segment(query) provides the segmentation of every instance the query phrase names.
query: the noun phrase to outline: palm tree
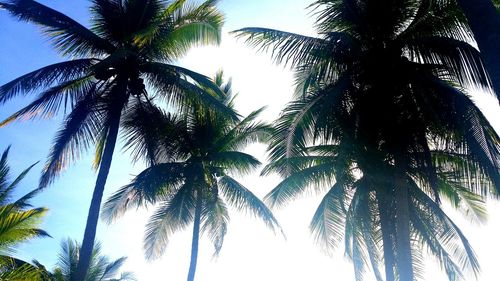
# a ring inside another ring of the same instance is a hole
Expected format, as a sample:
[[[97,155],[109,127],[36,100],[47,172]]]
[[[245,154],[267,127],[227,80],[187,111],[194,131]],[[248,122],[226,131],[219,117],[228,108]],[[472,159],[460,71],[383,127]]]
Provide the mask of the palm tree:
[[[147,224],[144,242],[145,252],[148,259],[156,258],[162,255],[171,235],[193,223],[193,234],[190,266],[187,281],[194,280],[196,268],[200,233],[206,233],[213,242],[216,256],[221,249],[229,220],[229,216],[226,203],[240,211],[250,212],[259,217],[272,229],[280,228],[272,213],[252,192],[236,180],[231,175],[246,175],[259,166],[260,162],[252,156],[241,151],[248,144],[266,137],[269,132],[269,126],[254,121],[262,109],[254,112],[244,119],[236,121],[198,106],[181,117],[162,112],[157,108],[151,107],[145,108],[139,102],[131,111],[124,123],[129,141],[128,146],[132,148],[136,159],[145,156],[149,164],[148,168],[136,176],[131,183],[123,187],[110,197],[104,205],[104,216],[109,223],[129,209],[147,205],[159,205]],[[232,108],[232,99],[230,93],[230,83],[222,85],[221,73],[215,79],[227,95],[223,102]]]
[[[20,244],[35,238],[50,237],[48,233],[38,227],[43,217],[48,210],[44,208],[33,208],[28,201],[38,194],[36,190],[29,193],[16,200],[13,200],[14,193],[19,184],[35,164],[27,168],[12,181],[9,181],[10,173],[10,168],[7,162],[9,148],[2,153],[0,160],[0,280],[37,280],[40,276],[40,269],[36,266],[13,257],[16,247]]]
[[[497,97],[500,101],[500,58],[497,46],[500,44],[500,15],[498,11],[498,1],[486,0],[458,0],[457,2],[459,3],[465,15],[474,35],[474,38],[477,43],[486,67],[492,81],[492,85]]]
[[[187,69],[172,64],[193,46],[220,42],[223,17],[216,7],[216,0],[208,0],[198,5],[183,0],[167,1],[154,0],[150,1],[131,0],[121,1],[99,0],[91,1],[92,27],[89,29],[63,14],[32,0],[0,1],[0,6],[21,20],[38,24],[56,49],[71,60],[47,66],[24,75],[0,87],[0,105],[19,95],[27,95],[42,90],[34,101],[2,122],[0,126],[21,118],[48,117],[63,109],[68,113],[61,129],[58,133],[41,177],[40,188],[44,188],[54,180],[68,164],[76,160],[81,153],[92,145],[96,147],[94,167],[99,170],[90,206],[79,260],[77,280],[84,281],[92,251],[104,188],[110,167],[119,129],[121,116],[130,106],[131,101],[151,101],[156,97],[171,104],[188,106],[193,103],[214,107],[227,114],[232,114],[218,100],[204,92],[198,85],[210,88],[215,92],[219,91],[209,78]]]
[[[361,191],[365,200],[382,200],[370,206],[381,206],[376,218],[380,220],[379,230],[370,243],[354,240],[360,258],[360,248],[383,245],[386,280],[414,281],[415,266],[420,266],[414,249],[416,241],[412,236],[415,232],[415,204],[420,205],[413,196],[419,190],[433,197],[434,207],[439,207],[441,186],[439,168],[453,166],[452,181],[471,189],[478,188],[481,195],[490,193],[489,185],[478,185],[484,181],[500,189],[500,152],[499,137],[463,89],[471,85],[488,86],[488,79],[481,63],[479,52],[466,42],[471,41],[463,16],[456,3],[449,1],[381,1],[322,0],[314,2],[319,38],[262,28],[245,28],[235,32],[238,36],[247,38],[247,42],[263,50],[271,49],[275,61],[288,63],[295,71],[297,79],[297,91],[295,99],[286,108],[278,121],[270,150],[271,161],[282,164],[278,169],[283,176],[303,181],[305,177],[293,177],[293,171],[309,168],[303,163],[295,167],[294,157],[308,157],[310,145],[329,146],[338,154],[338,169],[329,163],[319,167],[329,170],[326,174],[313,165],[309,172],[319,178],[311,182],[335,180],[343,189]],[[437,165],[433,159],[434,152],[446,155],[449,163],[443,166]],[[463,265],[477,272],[472,253],[468,253],[470,264]],[[298,186],[292,194],[284,193],[284,198],[292,198],[302,190]],[[473,167],[476,173],[466,174],[468,167]],[[346,225],[352,232],[356,229],[351,225]],[[438,255],[442,262],[447,262],[442,255]],[[354,258],[356,264],[364,259]],[[382,238],[380,245],[375,239]],[[468,245],[462,240],[465,250]]]
[[[133,273],[129,272],[120,272],[120,269],[126,260],[126,256],[115,260],[111,260],[107,257],[102,255],[100,243],[96,243],[92,254],[89,268],[85,281],[135,281],[136,279]],[[77,267],[80,249],[80,245],[71,239],[67,239],[61,242],[61,251],[57,265],[53,272],[51,277],[53,281],[72,281],[76,276]]]

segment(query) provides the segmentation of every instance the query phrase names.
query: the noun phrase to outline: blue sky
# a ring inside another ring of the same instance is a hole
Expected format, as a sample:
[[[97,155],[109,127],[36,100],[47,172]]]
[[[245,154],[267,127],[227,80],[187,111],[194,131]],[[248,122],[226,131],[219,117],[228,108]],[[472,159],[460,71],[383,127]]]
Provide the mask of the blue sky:
[[[198,281],[233,280],[238,273],[238,280],[332,280],[333,276],[346,280],[352,279],[352,268],[343,258],[341,249],[332,257],[325,256],[313,244],[307,232],[307,227],[318,198],[307,198],[276,214],[288,235],[287,241],[266,230],[262,224],[254,219],[232,213],[232,221],[225,245],[218,260],[212,260],[209,241],[202,240]],[[276,116],[282,106],[291,96],[292,77],[290,72],[282,67],[273,65],[267,55],[257,55],[225,32],[247,26],[260,26],[280,29],[306,34],[313,34],[312,21],[305,9],[310,0],[254,0],[225,0],[219,5],[226,16],[224,41],[220,48],[210,47],[193,50],[180,64],[210,76],[218,69],[223,68],[226,74],[233,77],[235,90],[240,92],[236,107],[244,114],[265,105],[269,106],[265,116],[269,120]],[[95,177],[91,167],[92,151],[88,151],[75,165],[71,166],[58,181],[34,200],[36,206],[46,206],[51,210],[42,225],[54,238],[33,241],[20,248],[19,256],[29,260],[35,258],[50,268],[56,262],[60,239],[68,237],[81,240]],[[147,264],[142,257],[141,242],[144,221],[148,217],[145,210],[127,216],[116,224],[111,226],[99,224],[98,237],[103,243],[106,254],[115,258],[125,255],[130,257],[125,269],[136,272],[140,280],[154,280],[160,276],[169,280],[185,279],[188,263],[190,232],[181,233],[172,240],[164,259]],[[64,59],[52,50],[35,26],[19,22],[0,10],[0,85],[27,72]],[[23,183],[20,192],[24,193],[36,187],[39,173],[61,120],[57,115],[52,120],[40,120],[15,123],[0,129],[0,150],[12,145],[9,160],[15,174],[36,161],[41,161]],[[489,261],[489,255],[500,250],[493,240],[500,232],[499,205],[492,202],[490,225],[480,227],[465,227],[483,262],[484,281],[493,280],[495,265]],[[142,164],[132,165],[126,152],[116,149],[106,191],[109,194],[130,180],[131,176],[141,170]],[[79,0],[40,1],[67,14],[84,24],[88,23],[89,16],[88,9],[89,1]],[[261,197],[277,183],[277,178],[262,178],[252,176],[244,179],[248,186]],[[498,130],[500,126],[498,103],[484,95],[478,99],[487,109],[490,120]],[[0,108],[0,120],[28,102],[30,98],[18,98]],[[264,161],[264,147],[254,144],[249,150]],[[437,275],[435,266],[430,263],[429,276]],[[458,220],[466,226],[466,221]]]

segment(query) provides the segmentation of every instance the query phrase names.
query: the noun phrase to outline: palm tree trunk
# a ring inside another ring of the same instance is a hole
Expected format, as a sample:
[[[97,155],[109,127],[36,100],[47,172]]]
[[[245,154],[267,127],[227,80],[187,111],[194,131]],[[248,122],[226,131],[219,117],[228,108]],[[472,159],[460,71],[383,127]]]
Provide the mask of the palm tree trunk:
[[[199,240],[200,226],[202,206],[202,198],[201,193],[199,188],[196,193],[197,198],[196,199],[195,215],[194,219],[193,234],[192,242],[191,257],[190,265],[187,280],[190,281],[194,281],[197,263],[198,251]]]
[[[411,249],[410,234],[409,211],[409,202],[408,187],[402,171],[404,169],[398,169],[396,177],[396,188],[395,192],[396,210],[396,264],[398,271],[400,281],[414,281]],[[398,161],[396,161],[396,165],[398,165]]]
[[[498,49],[500,45],[500,16],[497,11],[491,0],[458,0],[458,2],[467,19],[476,40],[486,67],[492,81],[494,90],[497,96],[500,97],[500,53]]]
[[[380,217],[382,237],[383,243],[384,261],[386,281],[394,281],[394,255],[393,244],[394,242],[391,236],[392,228],[391,222],[391,218],[387,208],[389,208],[393,205],[387,197],[386,199],[387,193],[381,194],[381,191],[377,191],[376,195]]]
[[[82,245],[79,254],[79,258],[76,273],[76,277],[75,281],[84,281],[90,264],[90,261],[94,245],[98,221],[103,194],[105,186],[111,165],[113,153],[116,143],[120,123],[121,111],[126,100],[125,96],[122,101],[118,101],[116,106],[110,114],[110,122],[104,149],[94,190],[88,214]]]

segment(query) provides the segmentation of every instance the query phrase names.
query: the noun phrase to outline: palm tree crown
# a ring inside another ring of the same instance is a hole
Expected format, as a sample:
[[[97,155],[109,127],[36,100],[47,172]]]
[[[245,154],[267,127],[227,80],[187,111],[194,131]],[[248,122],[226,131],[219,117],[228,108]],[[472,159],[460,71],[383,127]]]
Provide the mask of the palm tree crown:
[[[123,187],[108,199],[104,206],[104,217],[111,221],[130,208],[153,204],[160,204],[147,224],[144,245],[148,259],[162,255],[170,237],[174,232],[184,229],[190,224],[194,223],[192,257],[188,280],[194,280],[199,232],[206,233],[213,243],[217,255],[221,249],[229,220],[229,216],[226,203],[240,211],[248,211],[260,218],[273,230],[280,227],[268,208],[249,190],[230,175],[246,175],[261,164],[257,159],[241,151],[249,143],[263,139],[270,132],[268,126],[254,120],[262,110],[255,111],[245,118],[236,121],[199,106],[181,116],[175,116],[157,109],[147,108],[138,103],[127,117],[125,124],[130,146],[137,158],[145,156],[150,166],[134,178],[130,184]],[[230,93],[230,83],[222,85],[221,73],[216,79],[226,94],[224,103],[232,108],[232,99]],[[143,122],[134,122],[134,120],[154,120],[144,127]],[[206,89],[209,93],[214,94],[210,89]]]
[[[219,102],[206,94],[192,82],[217,89],[207,77],[172,64],[194,46],[207,43],[219,43],[223,18],[214,6],[216,1],[207,1],[198,6],[189,5],[186,1],[92,1],[92,28],[88,29],[62,14],[34,1],[28,0],[0,2],[0,6],[22,20],[38,24],[57,50],[75,59],[44,67],[22,76],[0,87],[0,103],[4,103],[15,96],[29,94],[38,90],[43,90],[34,101],[2,122],[1,126],[21,118],[47,117],[63,109],[69,109],[70,113],[57,137],[39,185],[45,188],[66,165],[92,144],[97,144],[96,164],[98,168],[114,115],[120,115],[132,96],[141,101],[140,97],[154,98],[145,89],[145,82],[155,94],[171,102],[185,105],[189,101],[202,101],[206,104]]]
[[[205,94],[199,85],[219,91],[208,77],[172,64],[193,46],[220,42],[223,17],[216,7],[216,0],[208,0],[198,5],[192,4],[185,0],[162,1],[158,0],[147,1],[135,0],[116,1],[112,0],[93,0],[91,7],[92,18],[90,29],[61,13],[32,0],[0,1],[0,6],[21,20],[38,24],[56,49],[71,60],[47,66],[24,75],[0,87],[0,105],[19,95],[41,91],[34,101],[2,122],[0,126],[21,118],[47,117],[63,109],[69,112],[60,131],[58,132],[40,181],[41,189],[50,184],[70,162],[76,160],[81,153],[92,145],[96,147],[94,166],[99,169],[82,245],[78,280],[83,281],[92,250],[103,192],[110,166],[119,128],[122,113],[128,109],[132,101],[149,104],[155,96],[171,104],[187,106],[193,103],[214,107],[227,114],[232,114],[215,97]]]
[[[120,272],[120,269],[126,260],[126,256],[115,260],[111,260],[107,257],[102,255],[100,243],[96,243],[95,247],[94,247],[88,272],[85,281],[136,281],[133,273],[129,272]],[[76,269],[78,262],[79,249],[80,247],[78,243],[70,239],[67,239],[61,242],[61,250],[56,267],[51,275],[52,281],[73,281],[76,275]]]
[[[454,1],[426,1],[322,0],[314,2],[319,37],[309,37],[291,33],[261,28],[246,28],[236,31],[237,36],[245,37],[250,44],[265,50],[271,48],[275,61],[289,63],[295,70],[297,82],[296,99],[288,104],[276,124],[276,132],[270,147],[271,164],[264,172],[277,172],[286,178],[266,197],[271,204],[280,205],[303,193],[311,183],[320,190],[325,186],[329,188],[313,220],[311,229],[329,248],[345,237],[347,254],[353,259],[357,280],[361,279],[365,263],[370,263],[379,281],[383,276],[378,272],[379,250],[383,247],[386,280],[414,280],[420,266],[422,247],[427,247],[438,257],[451,280],[460,278],[462,268],[478,272],[477,261],[469,244],[461,232],[439,207],[440,196],[445,195],[466,203],[474,203],[475,214],[482,216],[481,196],[494,192],[490,187],[500,188],[500,152],[499,137],[467,94],[466,87],[471,85],[488,86],[489,82],[477,50],[467,43],[471,38],[463,16]]]

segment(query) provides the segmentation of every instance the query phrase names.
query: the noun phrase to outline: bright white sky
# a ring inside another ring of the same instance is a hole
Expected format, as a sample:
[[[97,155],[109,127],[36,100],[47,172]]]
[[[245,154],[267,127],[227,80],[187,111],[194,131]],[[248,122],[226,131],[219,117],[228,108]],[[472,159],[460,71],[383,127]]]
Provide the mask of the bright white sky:
[[[308,230],[308,225],[320,198],[311,196],[275,213],[287,235],[286,240],[266,229],[262,223],[251,217],[231,212],[231,222],[224,246],[218,259],[212,259],[213,249],[208,239],[201,240],[197,274],[197,281],[304,280],[354,280],[351,264],[344,258],[342,246],[333,257],[326,256],[314,244]],[[267,55],[258,54],[230,36],[227,31],[249,26],[258,26],[274,28],[305,34],[313,34],[312,21],[305,9],[311,0],[279,0],[267,1],[225,0],[220,4],[227,17],[222,46],[195,49],[180,63],[184,66],[210,76],[220,69],[233,78],[233,89],[238,92],[237,108],[243,115],[263,106],[269,106],[262,118],[271,121],[276,117],[282,107],[291,98],[293,78],[290,72],[285,68],[273,65]],[[49,268],[56,262],[59,242],[67,236],[81,241],[95,175],[90,169],[91,155],[87,154],[50,188],[35,200],[36,206],[47,206],[51,210],[44,223],[44,227],[54,238],[33,241],[20,249],[19,256],[28,259],[36,258]],[[139,280],[184,280],[187,275],[191,242],[191,229],[173,236],[164,258],[151,263],[144,261],[142,249],[142,235],[149,212],[142,210],[137,212],[131,212],[113,226],[99,225],[98,238],[102,241],[105,254],[115,258],[126,256],[130,257],[123,269],[135,272]],[[33,28],[0,13],[0,43],[0,85],[26,72],[61,59],[50,50]],[[60,118],[55,120],[20,123],[0,129],[0,149],[13,144],[10,161],[16,172],[36,161],[44,159]],[[497,281],[498,266],[496,257],[500,251],[500,203],[489,203],[490,219],[488,224],[482,226],[472,225],[455,215],[478,254],[483,270],[480,281]],[[126,153],[117,149],[106,189],[107,195],[129,181],[132,175],[141,171],[143,165],[132,166]],[[42,1],[86,23],[88,2],[82,0],[67,2],[62,0],[52,1]],[[280,180],[275,177],[260,178],[257,174],[240,180],[261,198]],[[500,119],[498,101],[482,93],[478,100],[493,125],[500,131]],[[430,257],[425,280],[446,280]],[[28,100],[19,99],[0,109],[0,118],[4,118]],[[39,168],[24,181],[25,192],[36,186]],[[247,150],[265,162],[265,146],[253,145]],[[372,280],[372,275],[368,273],[365,280]]]

